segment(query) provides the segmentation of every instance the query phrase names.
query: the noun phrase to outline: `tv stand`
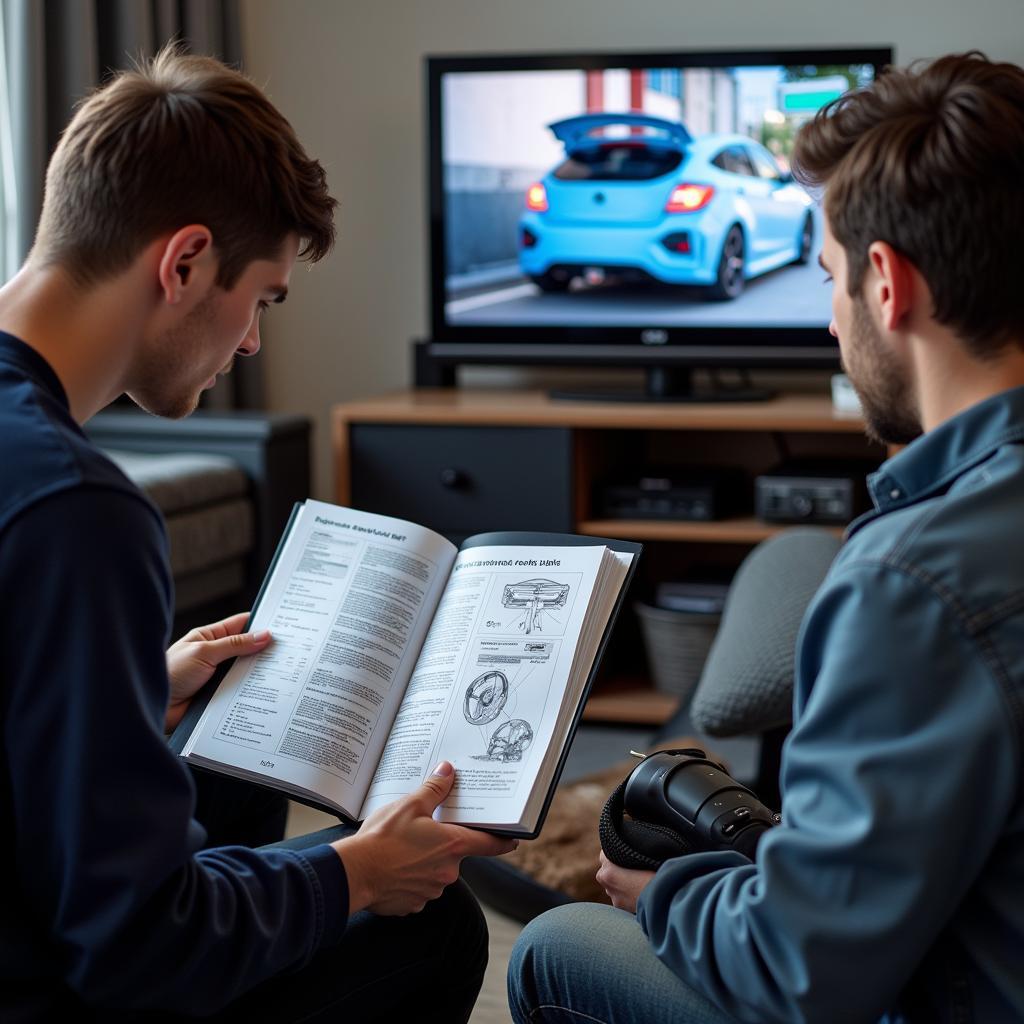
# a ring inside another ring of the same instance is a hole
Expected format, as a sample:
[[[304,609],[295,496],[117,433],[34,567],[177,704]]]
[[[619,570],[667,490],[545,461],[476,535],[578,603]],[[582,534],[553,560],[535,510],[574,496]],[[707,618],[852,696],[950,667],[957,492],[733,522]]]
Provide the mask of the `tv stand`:
[[[336,502],[421,523],[459,543],[468,535],[486,530],[535,530],[640,540],[648,545],[638,571],[636,599],[650,594],[658,582],[700,578],[708,570],[733,569],[752,546],[784,528],[755,518],[750,509],[715,521],[609,518],[601,500],[602,485],[637,477],[649,467],[673,467],[683,472],[710,467],[735,467],[745,472],[752,506],[754,478],[784,457],[828,459],[884,459],[885,449],[866,440],[860,417],[835,413],[827,394],[792,394],[757,403],[556,402],[539,390],[428,388],[338,404],[332,412]],[[660,725],[678,703],[678,696],[652,689],[646,677],[638,621],[624,613],[595,691],[584,712],[589,721]]]
[[[767,401],[776,396],[774,391],[751,386],[744,372],[741,386],[725,385],[712,376],[711,386],[702,388],[695,386],[693,371],[689,368],[650,366],[644,369],[644,390],[631,389],[611,390],[598,389],[574,391],[553,390],[549,392],[551,398],[557,400],[632,402],[705,403],[732,402],[752,402]]]

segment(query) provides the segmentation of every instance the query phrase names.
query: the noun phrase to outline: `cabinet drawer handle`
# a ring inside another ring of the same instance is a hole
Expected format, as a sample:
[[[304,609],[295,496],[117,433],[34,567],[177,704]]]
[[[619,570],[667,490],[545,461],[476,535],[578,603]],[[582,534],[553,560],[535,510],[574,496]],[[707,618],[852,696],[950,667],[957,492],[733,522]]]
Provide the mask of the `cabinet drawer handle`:
[[[449,467],[441,470],[439,478],[442,486],[451,489],[462,489],[468,486],[469,480],[468,476],[462,471],[458,469]]]

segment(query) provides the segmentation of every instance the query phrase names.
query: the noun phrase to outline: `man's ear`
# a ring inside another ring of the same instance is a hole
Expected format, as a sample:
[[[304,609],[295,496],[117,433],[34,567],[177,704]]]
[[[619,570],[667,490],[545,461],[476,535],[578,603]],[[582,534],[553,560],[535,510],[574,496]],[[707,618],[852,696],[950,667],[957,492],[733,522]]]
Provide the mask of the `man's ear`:
[[[215,278],[216,266],[212,243],[212,234],[208,228],[202,225],[189,225],[178,230],[166,240],[159,254],[158,274],[160,291],[164,300],[171,305],[175,305],[192,296],[204,293],[209,283]]]
[[[912,311],[914,299],[914,269],[909,260],[887,243],[878,241],[871,244],[868,251],[869,271],[864,284],[865,292],[870,291],[878,310],[882,327],[890,331],[898,329],[906,316]]]

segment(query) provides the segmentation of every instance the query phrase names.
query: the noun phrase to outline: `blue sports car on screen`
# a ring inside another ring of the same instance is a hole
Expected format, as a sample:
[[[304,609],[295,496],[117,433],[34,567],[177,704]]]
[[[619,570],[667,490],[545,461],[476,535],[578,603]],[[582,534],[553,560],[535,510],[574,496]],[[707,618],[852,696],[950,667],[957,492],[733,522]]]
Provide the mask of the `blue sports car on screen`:
[[[527,211],[519,221],[519,259],[521,269],[545,292],[566,291],[575,277],[596,284],[611,275],[620,280],[651,280],[671,284],[702,286],[709,298],[728,300],[739,296],[747,280],[789,263],[807,263],[812,249],[814,229],[811,198],[776,164],[769,151],[745,135],[716,133],[693,137],[681,123],[642,114],[605,113],[576,116],[548,126],[565,148],[566,158],[527,191]]]

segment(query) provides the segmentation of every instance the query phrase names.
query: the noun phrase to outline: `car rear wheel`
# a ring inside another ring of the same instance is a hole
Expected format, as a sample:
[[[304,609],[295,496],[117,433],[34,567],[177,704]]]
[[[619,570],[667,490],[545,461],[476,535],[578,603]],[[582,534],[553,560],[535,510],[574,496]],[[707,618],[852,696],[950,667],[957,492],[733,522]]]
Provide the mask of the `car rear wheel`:
[[[536,275],[530,275],[533,283],[545,293],[555,293],[564,292],[568,290],[571,283],[571,276],[568,275],[556,277],[550,271],[545,273]]]
[[[718,265],[716,282],[708,290],[708,297],[714,300],[733,300],[742,293],[745,282],[745,245],[742,229],[735,224],[729,231],[724,242]]]
[[[814,224],[812,215],[809,212],[805,217],[801,230],[799,241],[798,257],[792,262],[796,265],[805,265],[809,262],[814,239]]]

